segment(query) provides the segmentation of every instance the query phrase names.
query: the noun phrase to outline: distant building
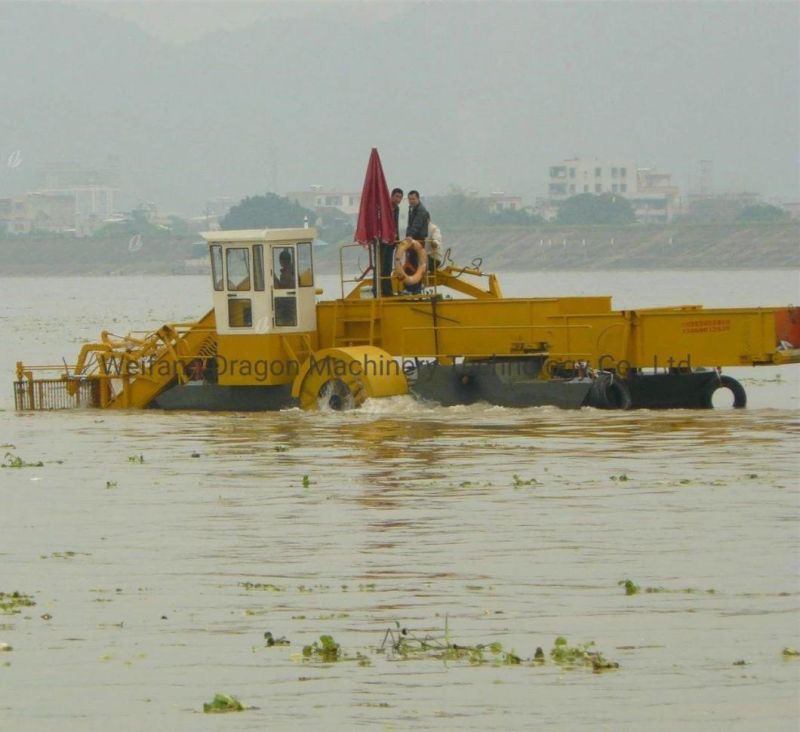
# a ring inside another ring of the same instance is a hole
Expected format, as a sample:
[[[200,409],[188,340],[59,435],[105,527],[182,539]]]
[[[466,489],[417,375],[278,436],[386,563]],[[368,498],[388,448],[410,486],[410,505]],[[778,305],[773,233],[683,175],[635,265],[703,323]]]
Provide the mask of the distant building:
[[[55,233],[74,232],[76,223],[74,199],[71,195],[36,192],[13,198],[0,200],[0,222],[7,232],[14,234],[25,234],[38,231]]]
[[[792,220],[800,220],[800,200],[796,200],[792,201],[784,201],[779,205],[788,212]]]
[[[114,176],[112,160],[106,167],[90,167],[75,161],[63,161],[45,164],[42,173],[42,186],[36,193],[51,196],[71,196],[73,201],[76,235],[90,234],[115,213],[115,198],[118,191],[110,182]]]
[[[667,223],[672,221],[680,208],[680,189],[671,182],[671,174],[659,172],[648,168],[637,169],[637,191],[631,200],[638,221],[646,223]]]
[[[42,189],[36,192],[47,195],[59,195],[72,197],[74,203],[75,215],[79,218],[89,218],[106,219],[114,213],[114,199],[116,190],[107,186],[74,186],[65,188],[54,188]]]
[[[514,195],[508,195],[501,191],[491,192],[486,199],[489,209],[493,213],[497,213],[505,211],[520,211],[524,208],[522,198]]]
[[[353,217],[358,215],[361,197],[361,192],[357,192],[325,189],[320,186],[311,186],[309,190],[305,191],[287,193],[286,197],[304,207],[319,213],[321,209],[335,208]]]
[[[619,194],[630,200],[638,220],[646,222],[670,222],[679,208],[680,198],[679,189],[671,183],[671,174],[658,172],[649,168],[637,168],[632,160],[621,160],[602,161],[595,158],[574,158],[549,167],[548,186],[548,199],[537,203],[536,209],[547,221],[555,218],[559,204],[573,196],[586,193],[597,195],[606,194]]]
[[[548,189],[549,197],[554,200],[565,200],[569,197],[583,193],[620,193],[628,197],[636,196],[637,188],[636,166],[630,161],[602,161],[586,158],[574,158],[549,168],[549,184]]]

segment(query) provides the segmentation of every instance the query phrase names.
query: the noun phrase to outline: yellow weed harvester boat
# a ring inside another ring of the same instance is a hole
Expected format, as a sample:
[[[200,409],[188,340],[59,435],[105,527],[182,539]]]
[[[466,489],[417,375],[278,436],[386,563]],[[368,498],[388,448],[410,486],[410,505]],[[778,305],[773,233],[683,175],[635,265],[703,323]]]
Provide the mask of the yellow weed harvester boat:
[[[392,275],[395,295],[387,298],[374,285],[372,267],[347,280],[340,266],[341,297],[317,302],[313,262],[314,228],[210,232],[204,235],[209,245],[213,307],[197,321],[165,324],[154,332],[120,338],[103,332],[98,342],[84,344],[74,364],[42,368],[18,363],[14,391],[17,410],[87,407],[114,409],[274,410],[287,407],[348,409],[368,399],[409,393],[447,406],[481,401],[508,406],[556,405],[567,408],[710,408],[715,390],[730,389],[736,407],[745,407],[747,394],[737,381],[720,373],[721,367],[800,363],[800,307],[709,309],[696,306],[614,311],[609,297],[506,298],[496,277],[477,268],[445,264],[426,273],[422,295],[401,294],[402,275]]]

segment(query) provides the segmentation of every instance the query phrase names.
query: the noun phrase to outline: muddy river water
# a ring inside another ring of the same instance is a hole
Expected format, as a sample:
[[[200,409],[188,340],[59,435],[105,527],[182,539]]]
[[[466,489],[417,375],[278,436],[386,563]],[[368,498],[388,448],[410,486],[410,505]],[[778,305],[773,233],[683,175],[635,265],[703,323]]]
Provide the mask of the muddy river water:
[[[11,388],[14,361],[68,361],[103,328],[119,333],[201,315],[211,302],[205,277],[1,279],[0,324],[0,451],[34,466],[0,468],[0,593],[22,592],[35,606],[10,601],[0,613],[0,730],[19,730],[509,729],[796,730],[800,716],[800,659],[782,651],[800,648],[800,461],[800,367],[731,370],[748,389],[748,410],[607,412],[421,405],[406,397],[371,402],[349,413],[232,414],[82,411],[15,414]],[[781,272],[533,273],[502,278],[507,294],[614,294],[617,308],[701,302],[710,306],[798,304],[799,272]],[[429,651],[403,656],[380,648],[387,629],[398,625],[412,637],[484,648],[482,653],[448,658]],[[556,664],[549,654],[559,636],[571,647],[590,642],[619,669],[593,673],[591,666]],[[219,691],[235,695],[247,708],[243,712],[211,716],[201,710]],[[341,646],[342,660],[330,663],[301,650],[328,634]],[[265,632],[291,643],[266,646]],[[528,662],[541,646],[546,663]],[[506,663],[509,650],[523,663]]]

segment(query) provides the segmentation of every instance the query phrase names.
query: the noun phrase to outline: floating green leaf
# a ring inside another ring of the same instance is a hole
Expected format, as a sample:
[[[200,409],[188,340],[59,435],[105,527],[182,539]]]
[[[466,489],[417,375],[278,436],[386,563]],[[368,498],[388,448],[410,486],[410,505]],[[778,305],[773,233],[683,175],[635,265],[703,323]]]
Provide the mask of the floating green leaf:
[[[531,478],[527,480],[522,479],[519,475],[515,474],[512,476],[513,480],[513,487],[516,489],[527,486],[537,485],[538,481],[534,478]]]
[[[247,590],[257,590],[273,592],[278,592],[283,591],[279,587],[271,583],[263,583],[241,582],[240,586]]]
[[[20,457],[10,452],[5,452],[4,460],[0,467],[5,468],[43,467],[43,462],[39,461],[34,463],[25,461]]]
[[[36,604],[32,597],[17,591],[10,593],[0,592],[0,612],[6,614],[17,614],[21,613],[21,608],[35,606]]]
[[[211,702],[203,704],[203,713],[216,713],[239,712],[244,710],[242,703],[235,697],[231,695],[223,693],[217,693]]]
[[[625,579],[618,582],[618,586],[624,586],[626,595],[634,595],[640,592],[640,586],[636,584],[633,580],[629,579]]]
[[[570,647],[566,638],[559,636],[555,641],[550,653],[552,660],[564,668],[573,668],[579,666],[590,666],[594,672],[598,672],[619,668],[619,663],[607,661],[599,651],[592,650],[595,641],[589,642]]]
[[[342,650],[339,644],[329,635],[321,635],[318,642],[314,641],[311,645],[307,645],[303,647],[302,652],[304,659],[316,659],[325,662],[335,662],[340,660],[342,655]]]
[[[290,641],[284,637],[276,638],[273,635],[270,631],[264,633],[265,642],[267,647],[280,646],[286,646],[290,645]]]

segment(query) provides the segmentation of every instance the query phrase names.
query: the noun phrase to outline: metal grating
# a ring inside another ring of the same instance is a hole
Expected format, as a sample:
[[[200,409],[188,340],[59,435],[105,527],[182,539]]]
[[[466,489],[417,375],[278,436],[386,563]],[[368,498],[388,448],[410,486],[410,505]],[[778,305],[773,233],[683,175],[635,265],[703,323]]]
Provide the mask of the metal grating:
[[[97,406],[99,382],[95,380],[89,381],[68,382],[64,379],[36,379],[30,380],[14,381],[15,410],[20,411],[68,409],[73,408]],[[66,388],[68,383],[77,385],[75,393],[71,395]]]

